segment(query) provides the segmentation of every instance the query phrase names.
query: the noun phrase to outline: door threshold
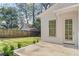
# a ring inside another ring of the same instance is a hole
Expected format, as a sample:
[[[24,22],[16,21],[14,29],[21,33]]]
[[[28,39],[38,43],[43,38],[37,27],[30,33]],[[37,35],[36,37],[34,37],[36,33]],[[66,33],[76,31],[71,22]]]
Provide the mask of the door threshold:
[[[70,43],[63,43],[66,44],[70,45],[74,45],[76,44]]]
[[[70,43],[63,43],[64,45],[63,44],[64,47],[73,48],[78,48],[74,45],[76,44]]]

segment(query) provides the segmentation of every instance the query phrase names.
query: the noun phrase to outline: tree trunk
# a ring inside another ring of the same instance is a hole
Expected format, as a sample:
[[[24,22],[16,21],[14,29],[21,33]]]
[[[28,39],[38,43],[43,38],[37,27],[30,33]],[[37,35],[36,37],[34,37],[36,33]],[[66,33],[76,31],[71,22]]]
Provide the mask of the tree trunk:
[[[42,12],[42,3],[41,5],[41,14]]]
[[[35,21],[35,16],[34,11],[35,13],[34,4],[33,2],[33,25]]]
[[[26,11],[26,15],[25,13],[27,22],[28,25],[28,21],[27,17],[28,19],[27,13],[27,9]]]

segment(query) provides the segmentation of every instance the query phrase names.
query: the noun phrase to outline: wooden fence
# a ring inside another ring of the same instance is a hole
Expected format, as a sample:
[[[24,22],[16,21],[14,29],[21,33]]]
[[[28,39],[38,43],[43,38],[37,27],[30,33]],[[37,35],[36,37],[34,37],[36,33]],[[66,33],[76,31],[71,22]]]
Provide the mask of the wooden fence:
[[[0,38],[4,38],[8,37],[6,38],[13,37],[26,37],[33,36],[37,36],[37,34],[33,34],[35,33],[30,31],[25,31],[14,29],[0,29]]]

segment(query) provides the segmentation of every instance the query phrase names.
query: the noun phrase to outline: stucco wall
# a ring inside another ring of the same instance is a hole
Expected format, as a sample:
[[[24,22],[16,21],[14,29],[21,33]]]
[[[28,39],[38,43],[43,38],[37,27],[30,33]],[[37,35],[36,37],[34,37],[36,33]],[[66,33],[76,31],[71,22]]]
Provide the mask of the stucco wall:
[[[41,18],[41,39],[44,41],[56,43],[60,43],[60,44],[64,43],[65,38],[64,33],[65,35],[64,30],[64,20],[67,19],[73,19],[73,25],[74,23],[73,28],[73,32],[74,30],[73,35],[74,35],[73,38],[74,38],[73,43],[77,45],[78,45],[78,34],[77,36],[78,29],[77,31],[78,27],[77,29],[78,25],[77,27],[78,22],[76,21],[78,21],[77,17],[78,19],[78,15],[77,6],[75,10],[74,7],[71,11],[65,10],[69,12],[60,13],[62,12],[57,13],[59,12],[53,12],[53,9],[52,8],[43,14],[42,15],[40,18]],[[50,37],[49,34],[49,20],[54,20],[52,19],[56,19],[56,37]]]
[[[78,38],[78,49],[79,47],[79,6],[78,9],[78,34],[77,32]],[[78,52],[78,54],[79,54],[79,53]]]
[[[68,19],[72,19],[73,21],[73,34],[72,32],[73,36],[73,41],[70,42],[74,43],[77,47],[78,43],[78,34],[77,36],[78,30],[78,11],[76,10],[72,10],[74,11],[70,11],[65,13],[59,14],[59,19],[63,21],[61,21],[62,23],[61,27],[62,25],[62,29],[61,33],[62,31],[61,37],[63,38],[60,38],[64,41],[62,42],[66,42],[65,37],[65,20]]]

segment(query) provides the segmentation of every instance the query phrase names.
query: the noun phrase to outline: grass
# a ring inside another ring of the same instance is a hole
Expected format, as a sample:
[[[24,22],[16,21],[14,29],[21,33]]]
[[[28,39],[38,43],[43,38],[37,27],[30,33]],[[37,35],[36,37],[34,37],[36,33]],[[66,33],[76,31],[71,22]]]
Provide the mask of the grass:
[[[5,45],[9,45],[7,46],[11,45],[14,46],[15,50],[17,47],[18,42],[19,43],[23,46],[21,47],[26,46],[34,43],[32,42],[35,41],[36,41],[40,39],[40,37],[24,37],[22,38],[0,38],[0,52],[3,52],[3,48]]]

